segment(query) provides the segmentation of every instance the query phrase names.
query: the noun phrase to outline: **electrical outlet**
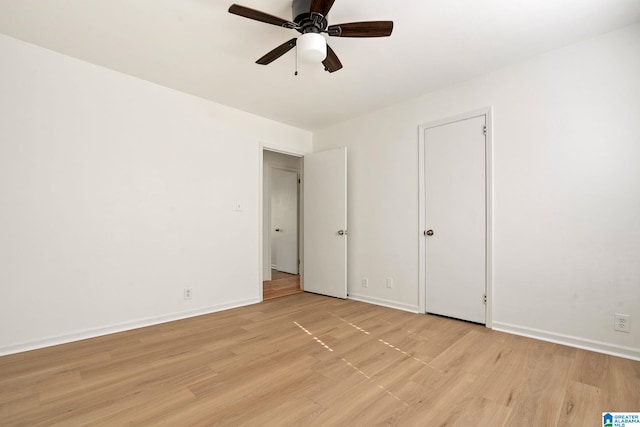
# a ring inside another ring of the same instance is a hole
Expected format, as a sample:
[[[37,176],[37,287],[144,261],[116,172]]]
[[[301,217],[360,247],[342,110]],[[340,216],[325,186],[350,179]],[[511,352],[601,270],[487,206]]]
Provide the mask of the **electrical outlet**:
[[[185,288],[184,291],[184,299],[187,300],[192,298],[192,289],[190,288]]]
[[[366,277],[365,276],[362,280],[362,287],[367,288],[368,288],[369,282],[368,283],[368,278]]]
[[[393,288],[394,284],[393,282],[393,278],[391,277],[387,277],[386,280],[386,284],[387,288]]]
[[[615,313],[614,316],[614,330],[615,330],[628,333],[630,332],[630,322],[631,320],[630,315]]]

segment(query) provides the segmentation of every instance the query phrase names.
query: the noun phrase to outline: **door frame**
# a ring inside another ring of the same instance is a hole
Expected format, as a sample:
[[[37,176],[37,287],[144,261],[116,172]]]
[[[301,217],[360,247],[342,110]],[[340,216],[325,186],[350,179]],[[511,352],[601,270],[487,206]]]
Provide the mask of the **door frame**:
[[[284,150],[275,145],[264,142],[259,142],[258,147],[258,219],[258,267],[257,288],[259,300],[263,302],[263,280],[264,258],[264,225],[265,215],[270,213],[264,213],[264,152],[265,150],[295,157],[302,159],[306,153],[292,150]],[[304,265],[304,248],[303,250],[304,237],[302,228],[304,223],[304,211],[303,207],[304,189],[304,181],[299,187],[299,192],[298,203],[299,207],[298,222],[299,226],[298,235],[298,251],[300,262],[299,266],[300,284],[300,288],[304,291],[304,278],[302,273]],[[301,178],[303,175],[303,162],[301,161],[299,173]]]
[[[424,233],[426,226],[426,208],[425,203],[426,199],[425,172],[425,131],[430,128],[449,124],[477,117],[485,116],[486,120],[485,159],[486,233],[485,237],[486,251],[485,279],[486,289],[486,327],[492,328],[493,272],[493,215],[492,194],[493,190],[492,149],[492,107],[486,107],[480,109],[419,125],[419,145],[418,149],[419,169],[419,217],[418,231],[419,235],[419,313],[426,313],[427,286],[426,281],[426,243]]]

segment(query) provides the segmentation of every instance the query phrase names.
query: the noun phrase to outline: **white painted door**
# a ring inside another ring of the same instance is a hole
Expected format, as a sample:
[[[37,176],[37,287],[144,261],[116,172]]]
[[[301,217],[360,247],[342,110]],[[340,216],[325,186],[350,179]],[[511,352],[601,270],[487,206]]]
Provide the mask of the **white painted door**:
[[[347,195],[347,153],[346,148],[338,148],[304,156],[304,259],[303,278],[305,291],[341,298],[347,298]]]
[[[292,274],[298,274],[298,172],[275,168],[271,168],[271,264],[276,270]]]
[[[484,324],[486,320],[484,296],[486,291],[486,169],[485,150],[486,138],[484,134],[485,115],[425,129],[425,195],[426,255],[426,312],[438,314]]]

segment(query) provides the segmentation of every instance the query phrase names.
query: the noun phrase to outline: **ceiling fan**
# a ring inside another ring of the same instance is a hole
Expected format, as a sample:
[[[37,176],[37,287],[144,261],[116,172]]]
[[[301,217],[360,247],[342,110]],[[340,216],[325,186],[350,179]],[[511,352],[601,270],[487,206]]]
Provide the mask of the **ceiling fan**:
[[[266,65],[282,56],[294,47],[298,46],[298,57],[309,62],[322,61],[326,71],[331,73],[341,69],[342,65],[334,51],[327,44],[322,32],[334,37],[387,37],[393,32],[393,21],[377,21],[357,22],[334,25],[328,25],[327,15],[336,0],[293,0],[292,8],[293,12],[293,20],[289,21],[260,11],[236,4],[231,5],[229,12],[236,15],[285,28],[294,29],[302,34],[300,37],[291,39],[267,53],[255,62],[259,64]]]

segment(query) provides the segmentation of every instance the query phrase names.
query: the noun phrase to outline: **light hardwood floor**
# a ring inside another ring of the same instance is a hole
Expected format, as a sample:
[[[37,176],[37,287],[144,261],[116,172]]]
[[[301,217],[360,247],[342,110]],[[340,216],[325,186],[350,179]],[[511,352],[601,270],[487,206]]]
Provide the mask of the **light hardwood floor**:
[[[413,314],[368,304],[301,293],[242,308],[0,358],[0,426],[156,425],[355,426],[387,425],[410,426],[601,426],[601,411],[640,411],[640,362],[613,357],[493,331],[477,325],[434,316]]]
[[[263,300],[268,300],[302,292],[300,285],[300,277],[301,276],[282,272],[273,269],[271,270],[272,276],[272,280],[263,282]]]

